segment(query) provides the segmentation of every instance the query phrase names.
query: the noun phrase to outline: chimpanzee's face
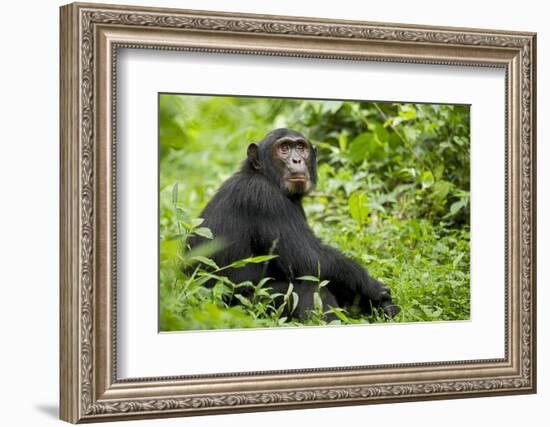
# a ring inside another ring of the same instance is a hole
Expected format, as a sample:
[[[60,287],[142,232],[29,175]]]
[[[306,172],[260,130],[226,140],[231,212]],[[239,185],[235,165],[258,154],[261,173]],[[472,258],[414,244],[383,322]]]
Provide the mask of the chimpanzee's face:
[[[305,139],[301,137],[296,137],[284,136],[276,141],[273,145],[272,150],[272,157],[274,165],[279,173],[281,183],[287,189],[290,194],[305,194],[310,190],[312,186],[310,174],[310,161],[312,149],[311,144]]]
[[[314,147],[301,133],[288,129],[281,128],[271,132],[258,144],[250,144],[247,150],[247,162],[252,169],[261,173],[280,187],[285,194],[291,196],[301,196],[306,194],[315,186],[317,178],[316,169],[316,156]]]

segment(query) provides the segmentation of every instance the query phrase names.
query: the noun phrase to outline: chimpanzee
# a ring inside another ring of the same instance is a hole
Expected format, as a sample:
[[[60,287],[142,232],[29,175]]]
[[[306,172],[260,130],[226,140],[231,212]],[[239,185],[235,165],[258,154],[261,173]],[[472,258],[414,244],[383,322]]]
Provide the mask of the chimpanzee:
[[[210,228],[215,238],[221,238],[226,245],[211,257],[218,265],[225,266],[237,260],[253,256],[272,254],[277,256],[263,264],[248,264],[244,267],[224,270],[223,274],[236,283],[247,281],[257,283],[264,277],[272,278],[268,285],[274,293],[285,293],[291,281],[299,297],[296,309],[288,314],[301,320],[307,319],[314,306],[313,296],[317,289],[317,283],[297,279],[303,276],[314,276],[330,282],[320,292],[324,310],[333,307],[349,308],[355,305],[364,313],[370,313],[373,307],[382,308],[388,317],[394,317],[401,309],[393,304],[389,287],[371,277],[364,268],[335,249],[322,243],[314,234],[308,225],[301,199],[312,190],[317,183],[316,160],[316,150],[302,134],[293,130],[282,128],[269,132],[259,144],[252,143],[248,146],[247,157],[240,170],[224,183],[199,216],[204,219],[204,226]],[[191,248],[205,242],[203,238],[196,236],[189,240]],[[335,318],[331,312],[326,318],[330,320]]]

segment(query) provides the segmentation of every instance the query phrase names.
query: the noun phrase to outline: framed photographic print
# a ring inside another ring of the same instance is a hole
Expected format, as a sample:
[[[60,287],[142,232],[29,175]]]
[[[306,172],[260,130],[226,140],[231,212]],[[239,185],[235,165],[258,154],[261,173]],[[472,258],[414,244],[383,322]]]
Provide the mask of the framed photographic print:
[[[536,392],[535,121],[536,34],[528,33],[87,4],[73,4],[61,7],[61,418],[72,423],[83,422],[526,393]]]

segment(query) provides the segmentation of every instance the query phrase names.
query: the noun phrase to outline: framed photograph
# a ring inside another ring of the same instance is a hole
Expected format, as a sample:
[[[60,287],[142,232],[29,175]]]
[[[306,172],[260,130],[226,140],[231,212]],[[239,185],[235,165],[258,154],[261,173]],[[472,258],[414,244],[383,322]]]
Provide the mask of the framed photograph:
[[[61,418],[71,423],[528,393],[536,392],[536,223],[535,142],[536,36],[529,33],[103,5],[73,4],[61,7],[61,90],[60,349]]]

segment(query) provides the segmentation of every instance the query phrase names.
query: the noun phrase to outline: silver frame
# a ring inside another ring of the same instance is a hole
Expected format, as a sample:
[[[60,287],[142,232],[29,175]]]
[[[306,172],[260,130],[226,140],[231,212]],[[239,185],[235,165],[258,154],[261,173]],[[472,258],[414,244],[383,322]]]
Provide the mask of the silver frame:
[[[76,3],[61,7],[61,28],[60,133],[61,137],[60,300],[60,350],[61,418],[71,423],[266,410],[528,393],[536,391],[536,261],[535,104],[536,35],[531,33],[329,20]],[[506,326],[504,359],[411,364],[206,375],[166,378],[116,379],[116,185],[115,129],[116,78],[115,67],[118,48],[155,49],[372,61],[499,67],[506,70],[506,153],[505,266]]]

